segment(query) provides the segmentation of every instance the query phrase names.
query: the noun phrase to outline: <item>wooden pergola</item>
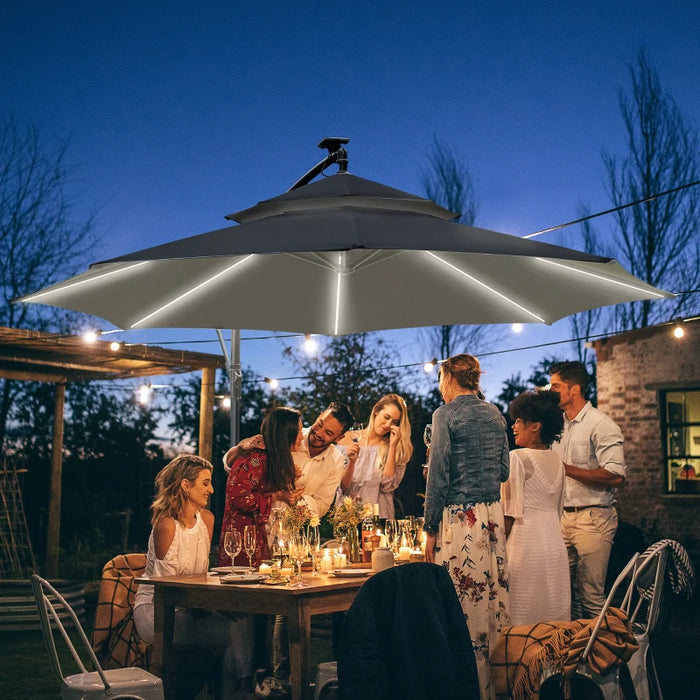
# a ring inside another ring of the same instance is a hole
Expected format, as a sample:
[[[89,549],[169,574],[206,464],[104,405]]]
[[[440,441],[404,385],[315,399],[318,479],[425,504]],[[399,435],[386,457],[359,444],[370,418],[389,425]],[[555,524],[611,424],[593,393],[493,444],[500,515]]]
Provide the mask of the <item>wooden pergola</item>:
[[[210,461],[212,457],[213,415],[216,369],[226,367],[223,356],[134,344],[120,344],[119,349],[112,349],[111,341],[99,340],[89,344],[81,337],[46,333],[30,330],[0,327],[0,378],[13,380],[50,382],[55,384],[54,416],[52,436],[52,454],[47,536],[46,575],[57,576],[60,529],[64,410],[66,385],[70,382],[83,382],[99,380],[117,380],[202,371],[200,401],[199,454]]]

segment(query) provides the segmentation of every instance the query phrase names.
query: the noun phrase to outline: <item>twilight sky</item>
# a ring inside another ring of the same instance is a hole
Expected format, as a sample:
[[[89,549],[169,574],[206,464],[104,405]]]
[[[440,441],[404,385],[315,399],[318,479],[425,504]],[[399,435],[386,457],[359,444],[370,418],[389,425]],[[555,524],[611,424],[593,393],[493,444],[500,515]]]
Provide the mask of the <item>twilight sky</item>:
[[[77,217],[98,208],[99,260],[227,225],[222,216],[281,193],[324,155],[315,145],[325,136],[348,136],[349,171],[422,196],[419,173],[435,135],[463,155],[476,181],[479,226],[521,236],[577,217],[582,203],[594,211],[608,209],[600,151],[624,152],[624,135],[617,99],[617,89],[630,85],[626,66],[640,47],[647,47],[666,91],[673,96],[688,119],[697,127],[699,110],[700,4],[696,0],[553,2],[474,2],[470,0],[317,2],[162,1],[8,0],[0,6],[0,114],[38,123],[45,131],[70,140],[68,160],[79,168],[71,185]],[[484,357],[486,395],[495,397],[504,378],[521,369],[525,375],[543,354],[566,354],[568,346]],[[243,342],[242,363],[267,376],[288,376],[292,371],[281,363],[282,340]],[[516,337],[505,327],[494,351],[569,338],[567,320],[550,327],[530,325]],[[124,335],[131,342],[156,342],[215,337],[208,331],[138,331]],[[389,334],[403,346],[399,362],[423,362],[427,353],[413,331]],[[577,227],[566,236],[546,235],[538,240],[579,247]],[[188,346],[199,351],[218,352],[218,344]],[[611,222],[603,217],[596,226],[604,232]]]

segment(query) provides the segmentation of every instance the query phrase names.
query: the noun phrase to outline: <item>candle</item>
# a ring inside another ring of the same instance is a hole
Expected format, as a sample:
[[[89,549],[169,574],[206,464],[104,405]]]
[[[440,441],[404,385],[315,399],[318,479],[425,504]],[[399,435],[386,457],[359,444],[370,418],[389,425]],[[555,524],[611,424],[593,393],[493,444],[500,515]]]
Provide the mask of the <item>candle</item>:
[[[373,505],[373,515],[378,517],[379,515],[379,505],[380,504],[376,503],[374,504]]]
[[[322,573],[329,573],[333,568],[333,560],[330,551],[326,550],[321,560],[320,568]]]
[[[292,568],[290,567],[284,567],[280,568],[280,576],[283,577],[291,576],[293,572]]]
[[[268,564],[262,563],[259,567],[259,573],[262,574],[269,576],[272,572],[272,567]]]
[[[403,546],[399,548],[399,560],[403,561],[407,561],[410,560],[411,548],[407,546]]]
[[[347,565],[347,555],[341,552],[336,556],[336,562],[335,567],[338,568],[345,568]]]

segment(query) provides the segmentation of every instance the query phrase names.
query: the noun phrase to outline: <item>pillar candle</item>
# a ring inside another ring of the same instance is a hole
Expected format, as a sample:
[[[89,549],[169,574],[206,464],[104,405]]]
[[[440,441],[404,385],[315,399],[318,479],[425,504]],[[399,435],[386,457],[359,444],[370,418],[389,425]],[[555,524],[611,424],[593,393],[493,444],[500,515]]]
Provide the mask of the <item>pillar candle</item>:
[[[407,546],[403,546],[399,548],[399,560],[404,561],[408,561],[410,558],[411,549]]]

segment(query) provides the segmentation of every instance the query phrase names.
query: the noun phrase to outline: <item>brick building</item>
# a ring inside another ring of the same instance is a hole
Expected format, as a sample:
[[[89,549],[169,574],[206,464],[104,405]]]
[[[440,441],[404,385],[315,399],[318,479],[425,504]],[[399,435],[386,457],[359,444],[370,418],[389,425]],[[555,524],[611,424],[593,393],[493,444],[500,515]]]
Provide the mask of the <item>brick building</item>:
[[[648,541],[666,537],[678,540],[696,557],[700,550],[700,319],[683,322],[683,337],[676,337],[670,324],[645,328],[598,340],[592,343],[597,355],[597,388],[599,408],[610,416],[622,429],[628,478],[617,494],[620,520],[640,528]]]

